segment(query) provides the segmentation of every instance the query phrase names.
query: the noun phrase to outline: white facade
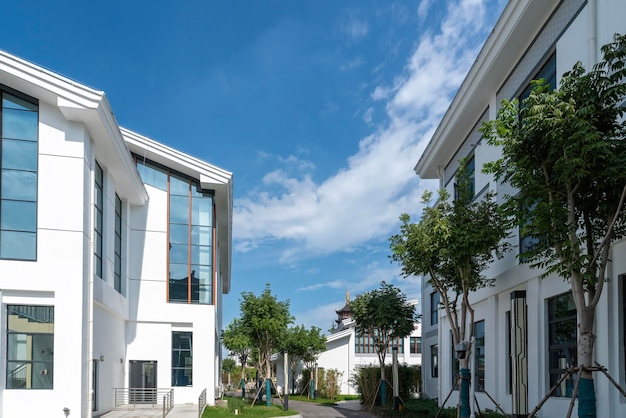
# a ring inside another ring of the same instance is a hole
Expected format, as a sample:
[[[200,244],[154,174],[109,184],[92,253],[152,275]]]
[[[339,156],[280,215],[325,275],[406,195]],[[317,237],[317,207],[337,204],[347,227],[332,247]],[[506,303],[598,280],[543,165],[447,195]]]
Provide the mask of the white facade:
[[[532,79],[553,62],[557,78],[580,60],[587,69],[601,58],[600,47],[612,41],[613,33],[626,33],[626,2],[618,0],[526,0],[509,2],[435,133],[416,166],[416,173],[423,178],[439,178],[441,187],[453,191],[454,176],[461,158],[473,155],[475,160],[475,189],[477,196],[488,189],[499,193],[500,198],[509,191],[481,172],[482,165],[499,157],[499,152],[482,141],[478,129],[482,121],[494,118],[501,99],[518,97]],[[513,231],[512,243],[514,250],[492,264],[486,273],[495,279],[495,287],[483,289],[470,295],[476,321],[484,321],[485,348],[484,357],[485,390],[508,412],[512,410],[512,398],[510,384],[509,318],[513,291],[525,291],[527,312],[528,413],[536,406],[550,389],[550,305],[556,298],[569,292],[569,284],[557,277],[539,278],[541,272],[518,264],[516,257],[520,243],[517,231]],[[607,282],[596,315],[596,340],[594,358],[624,387],[626,383],[626,317],[626,256],[626,241],[613,244]],[[425,395],[442,400],[451,392],[453,381],[451,335],[445,312],[431,308],[431,288],[426,282],[423,286],[423,378]],[[598,416],[626,416],[626,401],[599,371],[595,376]],[[550,398],[539,412],[540,416],[564,416],[570,403],[569,388],[565,386],[561,388],[563,396]],[[477,393],[480,408],[495,408],[484,393]],[[456,391],[447,405],[456,405]],[[436,357],[437,365],[431,360]]]
[[[67,407],[72,416],[88,417],[100,415],[114,408],[114,388],[144,387],[175,388],[175,403],[197,403],[201,391],[206,388],[209,404],[221,380],[221,351],[218,338],[221,328],[221,294],[229,292],[232,218],[232,174],[118,126],[104,93],[96,91],[11,55],[0,51],[0,92],[4,98],[0,120],[3,149],[0,222],[0,346],[5,347],[0,364],[0,416],[59,417]],[[210,239],[197,251],[194,221],[188,221],[188,249],[191,261],[199,253],[198,264],[183,267],[189,272],[174,285],[168,280],[172,268],[174,235],[170,227],[174,205],[169,203],[168,191],[143,183],[134,158],[190,183],[189,201],[198,202],[200,216],[209,219],[200,225]],[[188,350],[178,345],[180,358],[187,359],[177,376],[184,376],[175,385],[172,365],[174,338],[192,342]],[[35,182],[36,194],[13,197],[13,176]],[[187,283],[189,298],[186,303],[167,302],[182,283]],[[34,108],[35,119],[23,116],[22,102]],[[102,170],[102,199],[97,196],[98,169]],[[130,378],[140,367],[144,372],[137,382]],[[36,153],[25,160],[23,153]],[[26,219],[32,211],[37,219]]]

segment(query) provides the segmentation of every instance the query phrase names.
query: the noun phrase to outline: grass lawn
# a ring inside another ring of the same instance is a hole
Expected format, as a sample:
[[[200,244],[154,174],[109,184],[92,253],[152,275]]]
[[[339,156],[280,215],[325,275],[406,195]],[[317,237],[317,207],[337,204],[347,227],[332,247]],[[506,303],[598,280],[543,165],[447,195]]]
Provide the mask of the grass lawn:
[[[298,415],[298,412],[293,410],[285,411],[280,401],[274,400],[274,405],[267,407],[264,402],[257,401],[254,406],[251,406],[250,400],[231,397],[226,397],[223,399],[228,400],[228,407],[214,406],[216,407],[207,406],[201,418],[218,417],[272,417]],[[235,415],[235,410],[238,410],[238,415]]]

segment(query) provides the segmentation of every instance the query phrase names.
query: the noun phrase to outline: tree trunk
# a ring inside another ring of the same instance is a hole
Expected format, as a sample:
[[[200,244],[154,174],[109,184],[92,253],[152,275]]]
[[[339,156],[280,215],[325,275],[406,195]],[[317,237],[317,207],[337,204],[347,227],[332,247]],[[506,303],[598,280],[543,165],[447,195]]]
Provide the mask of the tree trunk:
[[[459,410],[461,418],[470,418],[470,393],[471,373],[469,367],[469,359],[472,352],[470,347],[466,353],[464,358],[459,360],[459,372],[461,380],[460,385],[460,389]]]
[[[385,367],[384,362],[381,362],[380,368],[381,370],[381,387],[380,385],[381,391],[381,406],[384,407],[386,406],[387,396],[385,372]]]
[[[596,337],[593,331],[593,326],[595,314],[595,310],[586,306],[580,313],[579,334],[577,349],[577,366],[581,369],[593,366],[593,350]],[[578,389],[578,414],[579,418],[586,417],[596,418],[596,402],[594,382],[592,372],[588,370],[580,370],[580,379]]]

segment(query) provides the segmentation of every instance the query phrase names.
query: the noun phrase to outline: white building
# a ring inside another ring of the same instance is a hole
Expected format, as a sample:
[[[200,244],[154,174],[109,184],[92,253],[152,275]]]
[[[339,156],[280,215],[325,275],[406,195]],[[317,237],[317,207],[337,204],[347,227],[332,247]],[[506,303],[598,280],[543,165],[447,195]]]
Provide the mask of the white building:
[[[588,69],[601,58],[600,47],[612,41],[614,33],[626,33],[626,2],[618,0],[520,0],[509,2],[415,168],[420,178],[440,180],[440,187],[452,192],[459,159],[469,156],[475,167],[474,191],[478,197],[486,190],[496,191],[500,198],[509,191],[481,172],[482,165],[499,157],[498,151],[482,141],[478,129],[483,121],[495,118],[499,103],[505,98],[523,97],[532,79],[545,78],[557,86],[559,76],[579,61]],[[512,392],[523,396],[518,400],[527,406],[529,412],[538,404],[576,356],[575,334],[568,336],[555,331],[576,323],[576,314],[569,295],[569,284],[557,277],[539,278],[541,272],[519,264],[515,254],[527,243],[515,230],[511,242],[516,249],[489,267],[487,274],[495,279],[495,286],[471,294],[471,301],[476,312],[477,332],[482,347],[478,359],[478,372],[486,390],[509,413],[512,409]],[[613,245],[608,281],[597,309],[595,359],[624,387],[626,383],[626,264],[626,241]],[[425,283],[422,293],[424,363],[423,376],[425,393],[442,401],[451,390],[454,379],[451,335],[445,313],[437,308],[437,294]],[[527,372],[527,390],[512,391],[510,335],[512,305],[527,309],[526,356],[516,359]],[[596,373],[595,378],[598,415],[608,417],[626,416],[626,401],[602,374]],[[573,383],[570,379],[561,385],[539,412],[542,417],[564,416],[569,406]],[[477,393],[480,407],[495,408],[484,393]],[[449,402],[456,404],[457,391]]]
[[[335,331],[326,337],[326,350],[319,355],[318,365],[326,369],[335,369],[342,374],[340,394],[357,394],[357,388],[351,384],[351,378],[357,368],[370,366],[379,367],[379,361],[373,345],[373,341],[367,337],[357,336],[355,332],[355,321],[350,317],[349,304],[349,296],[346,296],[346,306],[337,311],[338,317],[338,326]],[[410,335],[400,340],[398,347],[398,364],[420,365],[422,360],[421,323],[416,323],[414,330]],[[385,364],[391,364],[393,360],[391,348],[386,355]],[[418,300],[410,300],[409,303],[418,304]]]
[[[114,388],[175,388],[175,403],[197,403],[201,391],[206,388],[210,405],[221,378],[221,351],[218,337],[221,326],[222,294],[229,292],[231,267],[232,175],[228,172],[118,126],[105,94],[97,91],[4,52],[0,52],[1,137],[0,218],[0,345],[3,349],[0,364],[0,416],[60,417],[65,407],[73,417],[95,417],[114,408]]]

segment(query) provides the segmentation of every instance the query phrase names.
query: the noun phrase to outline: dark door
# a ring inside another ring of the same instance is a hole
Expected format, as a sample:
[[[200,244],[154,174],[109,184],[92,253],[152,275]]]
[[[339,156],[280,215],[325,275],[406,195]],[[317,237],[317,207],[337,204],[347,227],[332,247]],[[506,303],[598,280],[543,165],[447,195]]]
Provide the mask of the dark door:
[[[155,404],[157,401],[156,385],[157,369],[157,361],[148,361],[130,360],[129,404],[137,404],[141,403],[146,404]]]

